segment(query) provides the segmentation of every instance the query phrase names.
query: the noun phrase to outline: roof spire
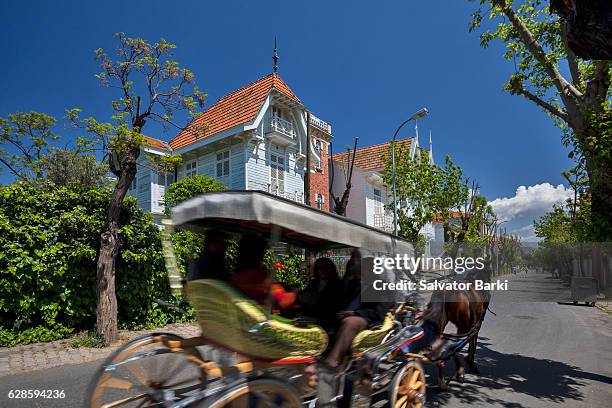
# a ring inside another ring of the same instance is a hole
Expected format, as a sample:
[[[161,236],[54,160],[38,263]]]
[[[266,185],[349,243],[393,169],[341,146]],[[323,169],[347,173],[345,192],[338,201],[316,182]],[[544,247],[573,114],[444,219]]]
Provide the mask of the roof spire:
[[[277,51],[277,44],[276,37],[275,35],[274,44],[274,50],[273,61],[274,59],[273,72],[276,74],[278,71],[278,59],[279,59]]]

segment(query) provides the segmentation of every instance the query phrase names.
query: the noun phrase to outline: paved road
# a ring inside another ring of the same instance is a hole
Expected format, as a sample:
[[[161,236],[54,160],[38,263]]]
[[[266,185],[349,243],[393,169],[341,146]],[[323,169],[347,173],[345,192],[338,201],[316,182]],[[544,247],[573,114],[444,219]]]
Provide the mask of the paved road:
[[[450,383],[449,392],[437,393],[434,385],[428,389],[428,407],[492,406],[509,408],[530,407],[608,407],[612,398],[612,317],[595,308],[558,304],[554,302],[528,303],[527,291],[544,294],[548,300],[564,300],[565,292],[561,285],[544,275],[523,275],[512,278],[511,291],[494,295],[491,308],[497,315],[488,315],[482,328],[477,360],[482,372],[480,376],[467,375],[465,384]],[[58,367],[43,371],[0,378],[0,407],[81,407],[86,386],[99,363]],[[67,397],[63,400],[29,401],[7,400],[9,389],[64,389]],[[435,376],[427,382],[435,384]]]
[[[467,375],[464,385],[452,381],[448,392],[437,394],[435,389],[431,389],[428,406],[466,407],[471,406],[491,406],[511,408],[526,407],[610,407],[612,399],[612,317],[596,308],[555,303],[567,299],[568,292],[556,280],[550,279],[548,275],[522,274],[511,279],[508,292],[494,293],[490,309],[498,315],[487,314],[480,335],[476,361],[481,371],[481,376]],[[533,292],[550,302],[531,302]],[[435,377],[427,383],[435,384]]]

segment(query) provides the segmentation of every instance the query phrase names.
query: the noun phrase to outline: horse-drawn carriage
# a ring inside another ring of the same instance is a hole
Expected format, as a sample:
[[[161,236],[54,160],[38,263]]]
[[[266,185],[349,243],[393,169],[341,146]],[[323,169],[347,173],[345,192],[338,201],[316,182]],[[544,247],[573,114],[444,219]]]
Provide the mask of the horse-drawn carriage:
[[[89,390],[88,405],[92,407],[143,406],[178,407],[279,406],[283,407],[316,406],[317,386],[305,373],[305,368],[317,361],[328,345],[328,336],[322,328],[304,321],[287,319],[273,314],[223,281],[203,279],[188,282],[183,291],[194,310],[201,329],[201,336],[185,338],[169,333],[152,333],[130,341],[110,356],[97,372]],[[265,193],[229,191],[205,194],[183,203],[172,210],[172,227],[204,232],[212,228],[239,234],[255,232],[269,237],[273,240],[303,247],[312,253],[341,248],[359,248],[365,256],[393,256],[399,253],[414,254],[412,245],[396,237],[364,225]],[[393,407],[420,407],[425,399],[425,374],[419,362],[427,357],[406,352],[408,344],[423,337],[423,330],[410,324],[413,307],[399,302],[388,314],[382,325],[360,332],[353,341],[351,350],[337,376],[337,400],[352,406],[368,406],[374,397],[383,394]],[[171,276],[171,286],[178,290],[177,278]],[[202,346],[208,346],[205,359]],[[218,358],[207,358],[216,352]]]

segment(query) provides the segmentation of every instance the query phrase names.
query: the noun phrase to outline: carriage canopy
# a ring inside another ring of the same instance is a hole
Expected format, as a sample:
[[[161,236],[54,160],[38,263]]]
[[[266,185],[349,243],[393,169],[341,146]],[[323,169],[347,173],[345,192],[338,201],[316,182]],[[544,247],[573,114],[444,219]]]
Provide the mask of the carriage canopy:
[[[256,191],[223,191],[206,193],[182,203],[172,209],[172,219],[174,227],[195,230],[203,230],[215,228],[237,233],[252,232],[259,232],[267,235],[278,234],[277,240],[316,250],[321,250],[337,248],[361,248],[371,253],[390,254],[402,253],[413,254],[414,250],[410,243],[396,236],[334,214],[329,213],[264,192]]]

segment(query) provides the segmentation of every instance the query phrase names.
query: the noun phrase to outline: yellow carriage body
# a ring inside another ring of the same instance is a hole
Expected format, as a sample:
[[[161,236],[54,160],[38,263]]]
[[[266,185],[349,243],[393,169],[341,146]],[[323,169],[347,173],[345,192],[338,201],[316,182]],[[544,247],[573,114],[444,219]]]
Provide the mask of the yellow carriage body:
[[[204,279],[189,282],[187,286],[187,296],[195,311],[203,336],[216,344],[250,357],[266,360],[292,359],[297,360],[315,357],[321,354],[327,346],[328,336],[322,328],[312,325],[302,327],[294,325],[291,320],[269,314],[253,301],[224,282]]]

